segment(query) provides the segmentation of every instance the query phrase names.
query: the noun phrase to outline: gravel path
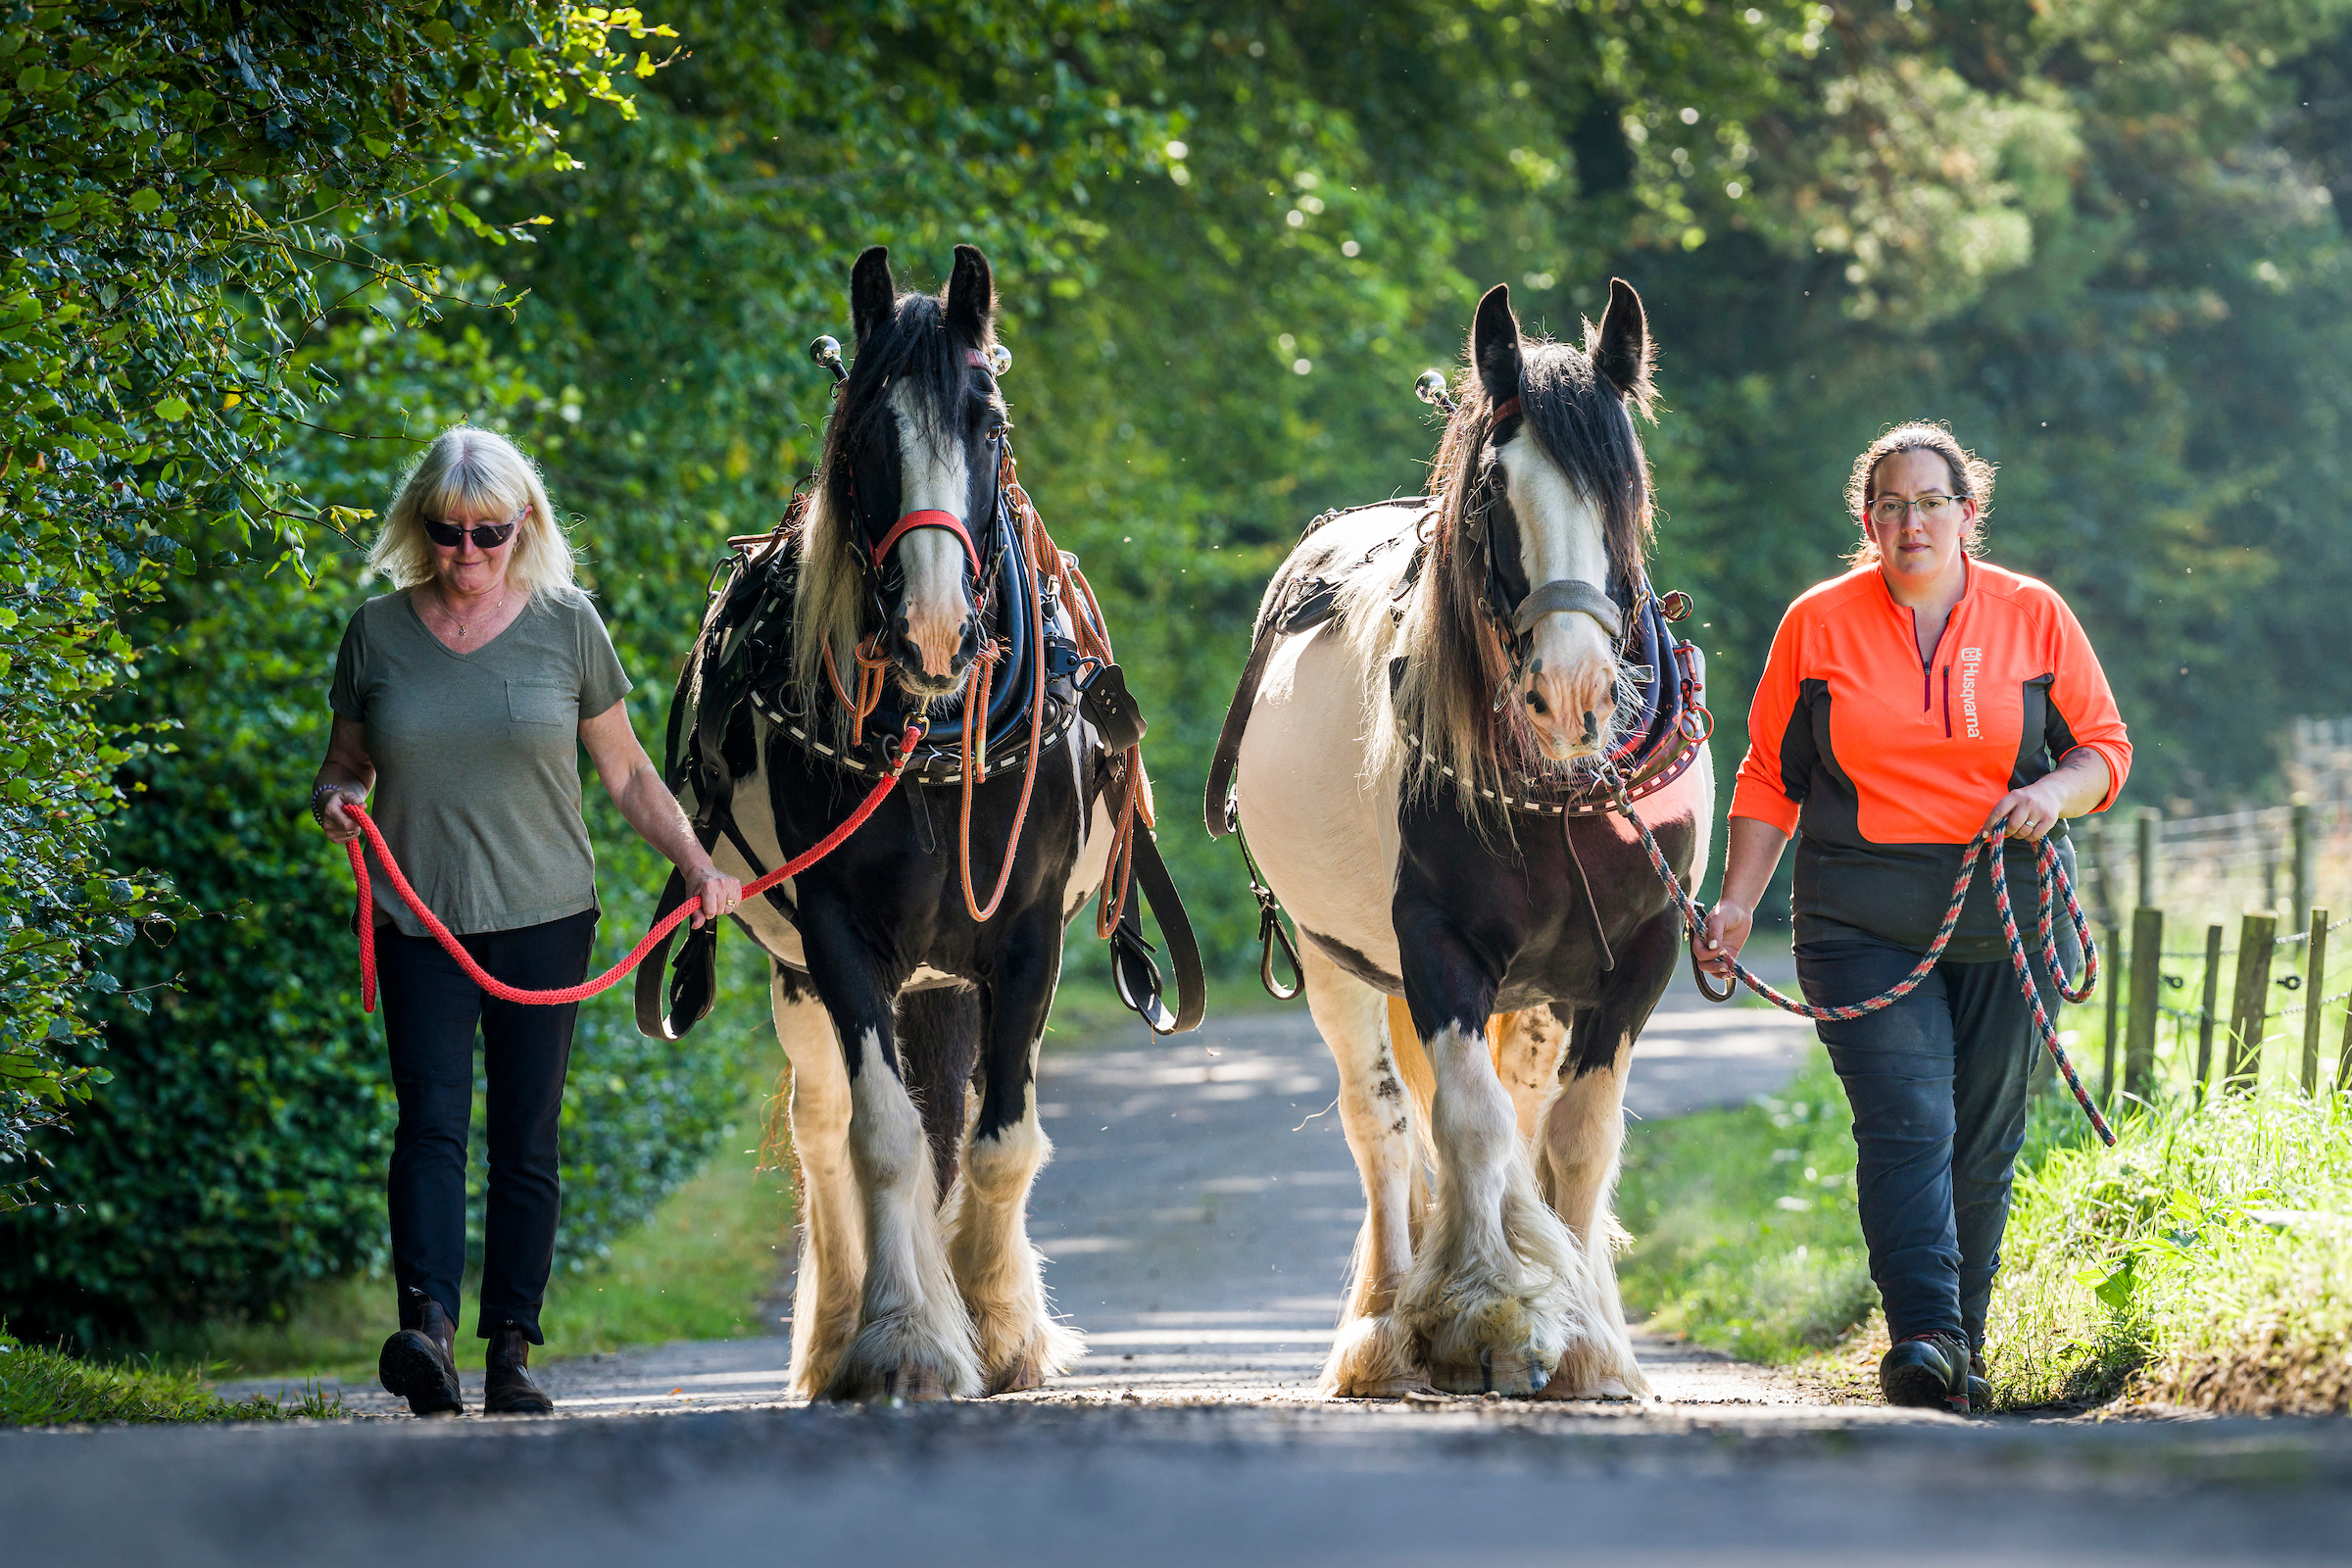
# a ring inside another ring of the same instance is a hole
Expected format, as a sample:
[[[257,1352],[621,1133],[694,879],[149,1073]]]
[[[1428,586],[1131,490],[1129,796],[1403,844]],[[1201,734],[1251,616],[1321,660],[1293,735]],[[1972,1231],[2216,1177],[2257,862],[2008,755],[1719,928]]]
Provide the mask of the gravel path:
[[[1551,1563],[1581,1552],[1640,1563],[2337,1562],[2352,1532],[2352,1428],[2343,1423],[1978,1420],[1825,1403],[1773,1372],[1650,1337],[1641,1347],[1658,1401],[1553,1405],[1438,1396],[1376,1406],[1311,1400],[1361,1202],[1332,1103],[1335,1072],[1301,1011],[1242,1017],[1186,1039],[1049,1053],[1042,1094],[1057,1155],[1040,1181],[1031,1213],[1060,1308],[1089,1333],[1092,1352],[1074,1374],[1032,1396],[944,1407],[807,1409],[782,1400],[783,1340],[693,1344],[548,1366],[563,1417],[537,1421],[372,1419],[311,1427],[0,1434],[0,1536],[22,1563],[393,1563],[453,1544],[519,1565],[750,1560],[1056,1564]],[[1785,1083],[1808,1037],[1793,1019],[1676,1000],[1644,1037],[1629,1102],[1645,1118],[1741,1100]],[[352,1389],[356,1410],[391,1402]]]

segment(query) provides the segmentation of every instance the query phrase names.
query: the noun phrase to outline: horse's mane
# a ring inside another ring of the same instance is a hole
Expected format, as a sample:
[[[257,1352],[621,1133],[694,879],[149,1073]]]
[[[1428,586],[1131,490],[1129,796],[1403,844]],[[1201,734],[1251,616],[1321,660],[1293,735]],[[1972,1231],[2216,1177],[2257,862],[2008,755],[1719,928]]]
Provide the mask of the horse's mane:
[[[859,638],[864,607],[863,548],[850,497],[850,464],[858,439],[876,422],[896,420],[888,393],[903,382],[917,387],[913,415],[932,434],[947,436],[964,394],[969,361],[948,325],[941,298],[910,291],[898,295],[891,314],[858,348],[848,378],[840,385],[822,446],[813,499],[801,534],[793,618],[792,675],[796,705],[802,712],[818,712],[826,679],[821,659],[829,642],[844,681],[855,681],[850,655]],[[977,347],[984,353],[993,345],[993,333]]]
[[[1504,651],[1482,611],[1486,571],[1474,532],[1481,509],[1501,504],[1499,466],[1486,457],[1494,421],[1491,402],[1474,371],[1457,375],[1456,404],[1433,465],[1432,502],[1439,514],[1429,530],[1429,557],[1396,620],[1391,614],[1410,551],[1384,551],[1373,569],[1355,572],[1342,587],[1343,613],[1369,673],[1366,776],[1397,776],[1407,797],[1450,789],[1463,812],[1477,818],[1488,814],[1479,787],[1500,792],[1518,778],[1569,777],[1580,764],[1554,762],[1544,756],[1519,703],[1493,711],[1494,694],[1509,670]],[[1601,516],[1614,581],[1640,581],[1652,533],[1648,468],[1631,413],[1649,414],[1650,388],[1645,372],[1626,397],[1596,373],[1592,357],[1599,329],[1589,325],[1583,350],[1531,334],[1522,337],[1521,414],[1527,428]],[[1391,701],[1389,663],[1405,655],[1404,674]]]

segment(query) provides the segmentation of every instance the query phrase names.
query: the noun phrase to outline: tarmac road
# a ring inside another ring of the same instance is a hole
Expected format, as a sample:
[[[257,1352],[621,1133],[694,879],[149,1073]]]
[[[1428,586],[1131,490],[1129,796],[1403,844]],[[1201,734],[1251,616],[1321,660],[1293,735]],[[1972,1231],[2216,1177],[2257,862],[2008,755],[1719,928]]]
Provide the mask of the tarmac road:
[[[1824,1403],[1770,1372],[1652,1339],[1642,1346],[1659,1402],[1557,1405],[1437,1397],[1380,1406],[1310,1399],[1361,1204],[1335,1113],[1333,1067],[1300,1013],[1240,1018],[1182,1041],[1049,1054],[1042,1094],[1057,1150],[1031,1208],[1060,1308],[1089,1333],[1093,1350],[1073,1376],[1032,1396],[943,1407],[801,1408],[781,1400],[782,1340],[693,1345],[548,1367],[564,1414],[552,1420],[373,1418],[307,1426],[0,1434],[0,1563],[396,1563],[459,1553],[514,1564],[773,1562],[1124,1564],[2085,1562],[2343,1561],[2352,1533],[2352,1426],[2338,1422],[1984,1420]],[[1803,1050],[1804,1029],[1763,1012],[1671,1009],[1655,1022],[1637,1060],[1632,1108],[1652,1117],[1777,1088]],[[390,1402],[349,1390],[355,1408]]]

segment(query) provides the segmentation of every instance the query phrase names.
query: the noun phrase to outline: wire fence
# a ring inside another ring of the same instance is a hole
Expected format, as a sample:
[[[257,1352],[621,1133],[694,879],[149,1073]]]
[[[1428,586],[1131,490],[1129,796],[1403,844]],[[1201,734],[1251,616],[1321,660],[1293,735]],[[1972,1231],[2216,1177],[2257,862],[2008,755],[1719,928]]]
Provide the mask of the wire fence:
[[[2290,735],[2286,775],[2293,792],[2289,804],[2169,818],[2155,810],[2077,822],[2079,884],[2085,907],[2103,928],[2113,986],[2104,1002],[2106,1080],[2111,1101],[2117,1088],[2144,1097],[2166,1082],[2207,1088],[2261,1079],[2301,1083],[2308,1090],[2352,1083],[2352,990],[2328,988],[2352,974],[2352,718],[2297,721]]]
[[[2106,814],[2077,821],[2078,882],[2086,906],[2104,926],[2127,925],[2132,909],[2144,904],[2165,908],[2179,957],[2203,957],[2182,939],[2221,923],[2234,936],[2238,919],[2248,912],[2269,912],[2279,918],[2281,943],[2302,941],[2302,912],[2316,906],[2335,912],[2338,926],[2352,925],[2352,718],[2297,720],[2290,734],[2286,777],[2294,793],[2290,804],[2253,807],[2209,815],[2169,817],[2151,808]]]

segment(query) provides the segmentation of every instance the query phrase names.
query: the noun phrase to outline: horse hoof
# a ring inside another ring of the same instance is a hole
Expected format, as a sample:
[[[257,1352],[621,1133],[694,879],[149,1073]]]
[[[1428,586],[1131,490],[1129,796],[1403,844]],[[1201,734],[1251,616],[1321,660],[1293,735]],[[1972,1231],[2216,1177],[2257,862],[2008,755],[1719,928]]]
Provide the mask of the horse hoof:
[[[1581,1388],[1570,1388],[1566,1379],[1555,1377],[1544,1390],[1540,1396],[1547,1400],[1574,1400],[1627,1402],[1636,1400],[1639,1396],[1622,1379],[1614,1376],[1605,1376]]]
[[[1417,1374],[1405,1374],[1392,1377],[1360,1380],[1334,1390],[1331,1396],[1338,1398],[1377,1400],[1396,1400],[1430,1392],[1431,1386],[1429,1379]]]
[[[989,1396],[1029,1391],[1042,1387],[1047,1379],[1034,1358],[1024,1354],[991,1378],[984,1393]]]
[[[1514,1398],[1529,1398],[1540,1395],[1550,1379],[1550,1369],[1539,1359],[1530,1346],[1500,1348],[1481,1348],[1477,1363],[1432,1363],[1429,1382],[1446,1393],[1476,1395],[1492,1393]]]
[[[878,1398],[894,1402],[934,1402],[950,1397],[944,1379],[933,1369],[922,1367],[909,1367],[883,1373]]]

